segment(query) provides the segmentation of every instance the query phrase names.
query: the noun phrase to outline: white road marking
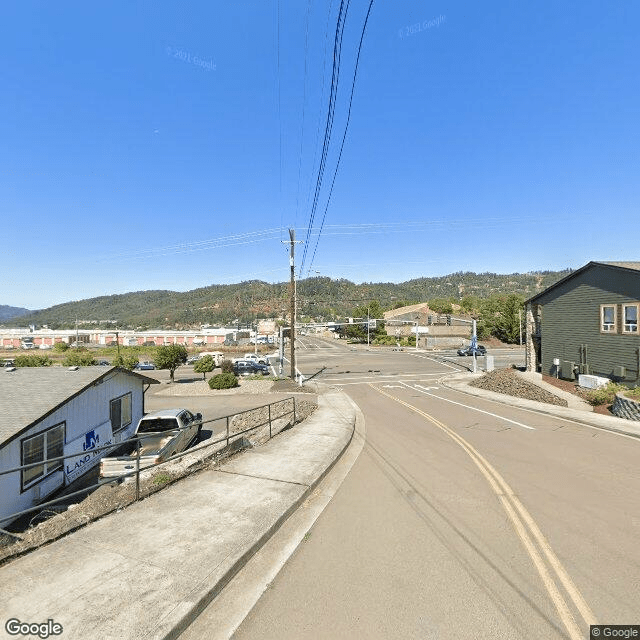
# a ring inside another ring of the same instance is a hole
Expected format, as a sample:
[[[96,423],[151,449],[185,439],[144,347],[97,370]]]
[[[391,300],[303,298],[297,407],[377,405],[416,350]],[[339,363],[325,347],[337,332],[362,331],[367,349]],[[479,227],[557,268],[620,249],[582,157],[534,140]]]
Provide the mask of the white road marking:
[[[535,428],[513,420],[505,418],[499,415],[471,406],[441,397],[423,390],[426,388],[419,385],[412,387],[403,381],[400,383],[410,389],[414,388],[420,389],[420,392],[426,395],[437,399],[443,401],[479,412],[499,419],[528,430],[536,430]]]

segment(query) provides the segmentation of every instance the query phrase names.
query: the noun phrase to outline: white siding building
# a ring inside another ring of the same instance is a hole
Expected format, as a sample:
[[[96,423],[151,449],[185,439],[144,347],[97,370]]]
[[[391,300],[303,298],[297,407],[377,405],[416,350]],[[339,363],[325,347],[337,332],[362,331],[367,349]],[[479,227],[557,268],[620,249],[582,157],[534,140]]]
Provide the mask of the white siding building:
[[[33,463],[42,463],[28,469],[0,475],[0,527],[7,525],[8,515],[27,509],[44,501],[48,495],[68,484],[96,465],[107,451],[91,451],[97,447],[123,441],[131,436],[137,423],[144,414],[144,393],[150,384],[159,383],[154,379],[117,367],[86,367],[72,368],[52,367],[26,368],[0,369],[0,472]],[[59,456],[70,456],[63,461],[47,462]]]

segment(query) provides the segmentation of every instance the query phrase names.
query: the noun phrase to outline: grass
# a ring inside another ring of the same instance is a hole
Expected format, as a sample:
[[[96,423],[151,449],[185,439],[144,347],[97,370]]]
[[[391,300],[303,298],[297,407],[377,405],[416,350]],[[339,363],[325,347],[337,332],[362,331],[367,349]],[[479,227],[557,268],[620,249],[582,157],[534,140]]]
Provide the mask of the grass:
[[[160,474],[156,474],[153,478],[153,483],[157,485],[165,484],[171,480],[171,476],[169,474],[165,473],[158,473]]]

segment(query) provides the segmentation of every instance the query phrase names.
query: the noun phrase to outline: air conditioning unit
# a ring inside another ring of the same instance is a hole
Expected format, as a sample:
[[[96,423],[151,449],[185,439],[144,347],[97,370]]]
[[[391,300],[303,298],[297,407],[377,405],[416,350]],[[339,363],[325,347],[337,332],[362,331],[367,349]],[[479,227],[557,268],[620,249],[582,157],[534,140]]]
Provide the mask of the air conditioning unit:
[[[613,377],[616,378],[622,379],[626,378],[626,367],[622,366],[615,366],[613,370]]]
[[[560,371],[560,377],[566,380],[571,380],[571,381],[575,380],[575,363],[570,361],[562,361]]]

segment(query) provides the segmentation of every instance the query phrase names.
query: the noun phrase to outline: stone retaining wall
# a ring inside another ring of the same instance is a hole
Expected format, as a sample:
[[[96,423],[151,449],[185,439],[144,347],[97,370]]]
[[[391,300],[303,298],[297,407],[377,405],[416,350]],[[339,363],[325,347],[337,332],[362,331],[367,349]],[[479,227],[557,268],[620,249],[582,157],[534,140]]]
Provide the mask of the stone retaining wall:
[[[620,394],[616,394],[615,400],[611,408],[611,412],[618,417],[630,420],[640,421],[640,402],[629,399]]]

